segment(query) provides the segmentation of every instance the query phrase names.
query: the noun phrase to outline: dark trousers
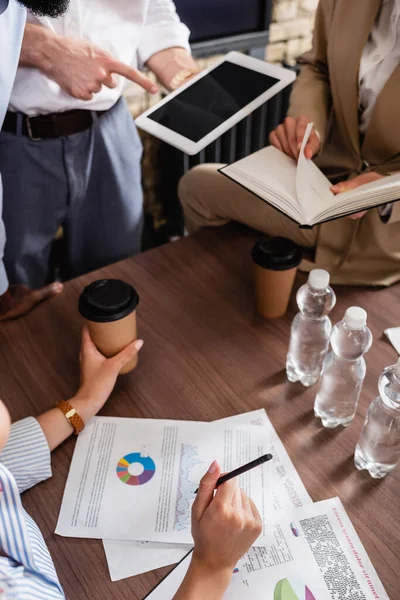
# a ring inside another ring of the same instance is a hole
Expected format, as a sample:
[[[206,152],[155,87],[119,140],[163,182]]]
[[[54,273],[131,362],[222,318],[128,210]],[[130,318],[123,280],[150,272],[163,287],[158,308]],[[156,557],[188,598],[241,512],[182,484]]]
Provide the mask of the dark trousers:
[[[140,252],[143,217],[143,202],[141,182],[141,165],[142,145],[134,123],[125,102],[122,98],[112,109],[96,120],[90,129],[67,137],[33,142],[25,136],[1,132],[0,137],[0,171],[3,181],[3,218],[6,230],[5,264],[10,283],[25,283],[34,289],[45,284],[49,276],[49,258],[54,237],[60,226],[64,227],[67,265],[71,276],[77,276]]]

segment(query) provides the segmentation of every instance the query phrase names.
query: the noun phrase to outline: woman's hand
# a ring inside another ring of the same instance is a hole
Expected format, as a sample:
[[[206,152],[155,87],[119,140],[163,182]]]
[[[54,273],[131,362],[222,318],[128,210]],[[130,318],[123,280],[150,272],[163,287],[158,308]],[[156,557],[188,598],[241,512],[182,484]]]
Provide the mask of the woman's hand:
[[[134,341],[114,357],[106,359],[97,349],[90,336],[88,329],[85,327],[83,331],[80,357],[81,369],[81,385],[76,395],[68,401],[85,423],[99,412],[111,394],[120,371],[135,355],[143,345],[143,340]],[[50,451],[52,451],[73,433],[73,427],[58,408],[54,408],[36,417],[47,440]]]
[[[220,470],[218,465],[215,461],[201,481],[192,512],[192,533],[195,543],[193,556],[200,561],[210,569],[216,571],[228,569],[231,573],[239,560],[247,551],[262,532],[262,522],[257,509],[252,500],[248,498],[243,490],[238,487],[236,478],[231,480],[219,486],[214,496],[215,485],[220,475]]]
[[[195,542],[191,564],[185,579],[173,600],[201,599],[214,600],[220,600],[229,584],[236,564],[249,549],[262,532],[262,522],[257,509],[252,500],[248,498],[243,490],[238,487],[236,478],[219,486],[214,497],[214,492],[217,481],[221,473],[218,464],[214,461],[200,483],[199,489],[192,510],[192,534]]]
[[[341,182],[335,185],[330,188],[335,195],[341,193],[346,192],[368,183],[384,178],[385,176],[375,172],[371,171],[372,172],[367,172],[360,175],[351,179]],[[365,211],[348,216],[348,218],[355,220],[363,217],[368,211]]]
[[[97,349],[90,336],[89,329],[85,327],[82,334],[82,342],[80,355],[81,383],[80,387],[74,399],[73,404],[85,421],[95,415],[104,405],[111,393],[114,387],[119,373],[124,366],[129,363],[138,352],[143,345],[143,340],[137,340],[131,343],[118,354],[111,358],[105,358]],[[75,404],[79,403],[79,409]]]
[[[298,159],[305,132],[310,121],[306,116],[301,116],[296,118],[290,117],[286,117],[283,124],[279,125],[274,131],[272,131],[269,137],[270,144],[296,160]],[[305,154],[306,158],[310,159],[318,153],[320,149],[320,141],[315,129],[313,129],[308,142],[305,148]]]

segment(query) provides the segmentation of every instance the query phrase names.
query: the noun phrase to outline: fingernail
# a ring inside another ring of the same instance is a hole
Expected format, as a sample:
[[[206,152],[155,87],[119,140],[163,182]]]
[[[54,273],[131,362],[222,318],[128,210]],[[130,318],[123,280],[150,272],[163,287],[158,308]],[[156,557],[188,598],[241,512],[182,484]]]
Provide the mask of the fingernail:
[[[60,293],[63,289],[63,287],[62,283],[58,282],[52,284],[52,291],[56,293]]]
[[[158,92],[158,87],[155,85],[153,85],[150,90],[150,92],[154,94]]]
[[[134,345],[137,351],[138,351],[143,347],[144,341],[142,340],[136,340]]]
[[[208,473],[212,474],[217,470],[218,466],[218,463],[215,459],[212,464],[210,466],[208,470]]]

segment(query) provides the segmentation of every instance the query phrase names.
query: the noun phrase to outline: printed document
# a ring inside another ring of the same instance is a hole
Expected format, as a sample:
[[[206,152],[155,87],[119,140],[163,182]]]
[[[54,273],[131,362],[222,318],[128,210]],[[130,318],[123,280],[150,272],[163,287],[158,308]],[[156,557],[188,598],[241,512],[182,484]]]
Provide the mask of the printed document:
[[[78,438],[70,469],[57,526],[56,533],[63,536],[191,544],[191,508],[199,481],[214,459],[218,460],[223,471],[228,472],[271,451],[270,431],[268,427],[222,423],[204,423],[106,417],[94,417]],[[257,505],[265,526],[269,517],[271,502],[269,476],[273,463],[271,461],[240,476],[239,484]],[[262,534],[255,544],[263,545],[265,540]]]
[[[299,507],[312,502],[308,493],[282,443],[264,409],[253,411],[219,420],[224,423],[263,426],[269,429],[270,451],[274,457],[272,462],[270,476],[271,488],[270,492],[271,506],[277,518],[294,507]],[[188,546],[144,542],[134,542],[110,540],[103,540],[111,580],[115,581],[178,562],[188,553]],[[254,560],[260,552],[260,560],[264,548],[252,548],[251,553]]]
[[[233,600],[241,594],[238,585],[242,585],[243,599],[262,600],[269,598],[275,600],[390,600],[356,532],[339,499],[335,498],[312,504],[294,510],[281,520],[270,527],[269,542],[257,559],[246,557],[239,562],[232,579],[233,585],[224,596],[224,600]],[[153,592],[148,595],[148,600],[171,600],[183,579],[190,563],[188,559],[178,567],[177,573],[172,572]]]

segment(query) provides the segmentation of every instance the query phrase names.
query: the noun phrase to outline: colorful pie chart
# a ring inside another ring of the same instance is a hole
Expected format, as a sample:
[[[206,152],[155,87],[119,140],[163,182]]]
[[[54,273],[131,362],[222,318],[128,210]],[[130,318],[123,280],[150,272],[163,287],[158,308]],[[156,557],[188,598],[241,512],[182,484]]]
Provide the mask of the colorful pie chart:
[[[316,600],[316,598],[308,587],[297,579],[293,579],[283,579],[279,581],[276,585],[274,592],[274,600]]]
[[[151,480],[154,475],[156,469],[154,461],[149,457],[143,457],[138,453],[130,453],[121,458],[118,463],[116,469],[117,475],[122,482],[128,485],[142,485]],[[131,475],[128,468],[133,464],[141,464],[144,470],[140,475]]]

